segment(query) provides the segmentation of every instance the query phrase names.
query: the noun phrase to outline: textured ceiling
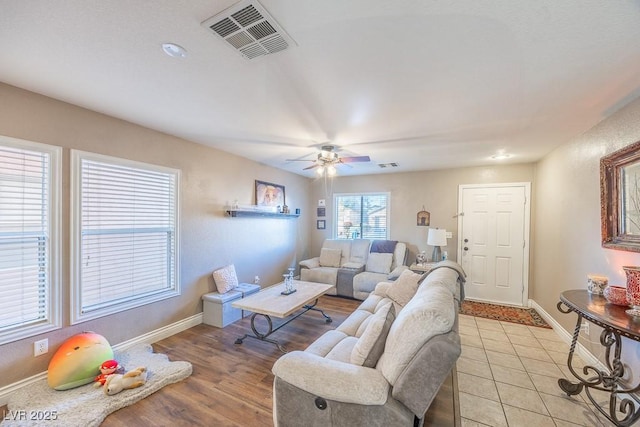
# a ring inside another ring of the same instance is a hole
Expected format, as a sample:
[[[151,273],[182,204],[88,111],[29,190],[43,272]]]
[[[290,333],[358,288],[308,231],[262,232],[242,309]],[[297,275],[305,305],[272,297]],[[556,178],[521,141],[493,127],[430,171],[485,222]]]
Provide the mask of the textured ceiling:
[[[640,94],[640,1],[563,0],[511,1],[264,0],[260,2],[298,45],[288,50],[248,61],[199,24],[234,4],[234,0],[136,0],[74,1],[0,0],[0,81],[300,174],[308,164],[284,159],[313,159],[319,146],[329,142],[341,147],[341,156],[370,155],[372,162],[338,167],[341,175],[410,171],[492,164],[491,156],[501,149],[512,156],[503,162],[528,162],[537,160],[558,146],[588,129]],[[160,50],[163,42],[175,42],[189,51],[186,59],[170,58]],[[400,167],[380,169],[378,163],[396,162]]]

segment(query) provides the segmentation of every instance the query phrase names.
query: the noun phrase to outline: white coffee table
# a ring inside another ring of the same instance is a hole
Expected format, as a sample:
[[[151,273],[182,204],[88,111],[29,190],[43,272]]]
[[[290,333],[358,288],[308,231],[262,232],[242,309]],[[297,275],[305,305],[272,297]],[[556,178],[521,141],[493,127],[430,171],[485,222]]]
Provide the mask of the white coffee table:
[[[253,312],[251,319],[251,327],[253,335],[247,334],[235,340],[235,344],[242,344],[243,340],[248,337],[275,344],[283,353],[287,352],[278,341],[268,338],[272,334],[298,317],[311,310],[320,312],[324,316],[326,324],[332,322],[331,318],[324,313],[321,309],[315,308],[318,298],[334,287],[326,284],[296,280],[293,280],[295,292],[287,295],[282,294],[285,289],[284,283],[280,283],[261,290],[256,294],[243,298],[232,303],[232,307]],[[264,333],[259,332],[256,327],[256,316],[262,316],[267,320],[268,330]],[[274,328],[271,317],[282,318],[287,318],[300,309],[304,309]]]

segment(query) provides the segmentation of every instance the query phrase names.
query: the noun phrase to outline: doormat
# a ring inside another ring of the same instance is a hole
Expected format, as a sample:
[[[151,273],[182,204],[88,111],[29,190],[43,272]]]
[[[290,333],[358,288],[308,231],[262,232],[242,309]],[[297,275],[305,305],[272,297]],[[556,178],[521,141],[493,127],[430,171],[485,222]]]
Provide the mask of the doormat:
[[[532,308],[522,308],[470,301],[463,301],[460,313],[467,315],[514,323],[551,329],[551,328],[539,314]]]
[[[192,364],[184,361],[169,361],[166,355],[154,352],[150,344],[140,344],[125,350],[115,352],[115,359],[128,371],[144,365],[148,372],[147,381],[143,387],[126,390],[111,396],[104,394],[103,388],[95,388],[93,383],[65,391],[58,391],[49,387],[45,378],[15,392],[10,398],[4,420],[0,425],[4,427],[29,426],[98,426],[112,412],[135,403],[165,386],[183,380],[192,374]]]

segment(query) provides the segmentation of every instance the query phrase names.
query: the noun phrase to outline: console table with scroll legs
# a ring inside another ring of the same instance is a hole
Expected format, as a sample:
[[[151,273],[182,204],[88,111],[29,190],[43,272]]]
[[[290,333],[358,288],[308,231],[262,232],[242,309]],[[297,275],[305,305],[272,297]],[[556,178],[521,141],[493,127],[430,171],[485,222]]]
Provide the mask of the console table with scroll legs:
[[[573,382],[563,378],[558,380],[559,387],[568,395],[576,395],[584,391],[587,397],[596,408],[600,412],[615,425],[623,427],[634,425],[640,418],[640,399],[634,394],[640,392],[640,380],[635,381],[639,383],[634,386],[624,384],[625,367],[621,360],[623,337],[640,342],[640,319],[636,318],[625,313],[626,308],[608,303],[602,296],[589,294],[586,290],[571,290],[563,292],[560,296],[560,301],[557,305],[558,310],[566,314],[573,312],[578,314],[567,363],[570,371],[577,380]],[[583,319],[595,324],[603,328],[600,338],[600,343],[605,349],[605,358],[606,370],[601,370],[592,366],[586,366],[577,372],[573,366],[573,357]],[[592,394],[592,390],[597,390],[609,393],[609,406],[605,408],[598,404]]]

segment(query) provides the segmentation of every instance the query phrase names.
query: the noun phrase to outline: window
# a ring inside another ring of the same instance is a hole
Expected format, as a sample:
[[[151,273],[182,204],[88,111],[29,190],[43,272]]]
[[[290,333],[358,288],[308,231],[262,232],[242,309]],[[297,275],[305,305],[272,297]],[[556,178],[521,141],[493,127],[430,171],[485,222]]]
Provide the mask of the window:
[[[179,171],[167,168],[72,150],[72,304],[72,324],[139,306],[180,294],[177,266],[178,254],[178,203]]]
[[[337,194],[334,196],[335,216],[334,237],[340,239],[388,239],[389,235],[389,227],[388,223],[389,217],[389,193],[368,193],[366,194]]]
[[[0,344],[17,340],[59,328],[61,324],[59,289],[59,204],[60,148],[0,136]]]

